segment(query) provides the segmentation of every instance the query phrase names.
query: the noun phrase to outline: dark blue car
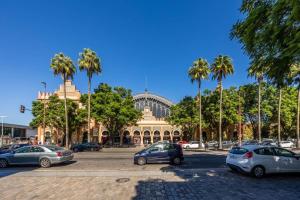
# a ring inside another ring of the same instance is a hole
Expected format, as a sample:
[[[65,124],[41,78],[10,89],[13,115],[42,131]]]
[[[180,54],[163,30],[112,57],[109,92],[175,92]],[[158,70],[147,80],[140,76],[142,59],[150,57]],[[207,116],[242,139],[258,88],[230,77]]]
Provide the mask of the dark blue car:
[[[181,146],[177,144],[160,142],[154,144],[143,150],[139,152],[134,155],[134,163],[139,165],[143,165],[149,163],[171,163],[177,165],[181,164],[184,158],[183,159],[183,154]]]

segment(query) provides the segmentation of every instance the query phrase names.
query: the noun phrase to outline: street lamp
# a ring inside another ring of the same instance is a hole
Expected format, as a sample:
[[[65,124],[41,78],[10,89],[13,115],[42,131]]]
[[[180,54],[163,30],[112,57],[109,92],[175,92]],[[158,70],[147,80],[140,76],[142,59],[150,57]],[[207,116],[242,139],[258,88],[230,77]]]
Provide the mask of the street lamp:
[[[3,144],[3,138],[4,128],[4,124],[3,126],[4,122],[4,118],[8,117],[6,116],[0,116],[2,124],[2,128],[1,137],[1,148]]]
[[[46,82],[41,82],[44,87],[44,101],[43,116],[43,140],[44,140],[45,134],[45,127],[46,129],[45,124],[45,120],[46,108],[45,104],[46,106],[46,101],[45,103],[46,99],[46,89],[47,85]],[[44,142],[44,141],[42,141],[42,145]]]

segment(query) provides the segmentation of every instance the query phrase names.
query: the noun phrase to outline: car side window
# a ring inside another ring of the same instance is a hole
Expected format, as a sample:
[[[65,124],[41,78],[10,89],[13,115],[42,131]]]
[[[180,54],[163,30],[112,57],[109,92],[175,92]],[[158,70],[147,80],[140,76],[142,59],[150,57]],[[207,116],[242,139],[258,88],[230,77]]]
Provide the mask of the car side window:
[[[30,153],[31,152],[44,152],[44,150],[40,147],[31,147]]]
[[[262,148],[254,150],[255,153],[261,155],[274,155],[273,151],[271,150],[273,149],[267,148]]]
[[[165,144],[163,150],[174,150],[174,146],[171,144]]]
[[[294,155],[295,154],[287,150],[278,148],[273,149],[275,150],[276,155],[281,156],[289,157],[293,157]]]
[[[23,147],[19,148],[16,150],[15,149],[15,153],[29,153],[31,148],[32,147]]]

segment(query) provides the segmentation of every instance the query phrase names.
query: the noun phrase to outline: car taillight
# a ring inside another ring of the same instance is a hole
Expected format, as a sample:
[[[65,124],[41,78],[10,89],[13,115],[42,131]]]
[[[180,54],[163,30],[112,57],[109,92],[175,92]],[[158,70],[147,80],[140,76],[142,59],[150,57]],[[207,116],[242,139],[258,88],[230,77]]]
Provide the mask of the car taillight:
[[[246,159],[249,159],[253,157],[253,152],[248,152],[246,153],[245,153],[243,157]]]
[[[60,157],[64,156],[63,155],[63,153],[61,152],[57,152],[57,156]]]

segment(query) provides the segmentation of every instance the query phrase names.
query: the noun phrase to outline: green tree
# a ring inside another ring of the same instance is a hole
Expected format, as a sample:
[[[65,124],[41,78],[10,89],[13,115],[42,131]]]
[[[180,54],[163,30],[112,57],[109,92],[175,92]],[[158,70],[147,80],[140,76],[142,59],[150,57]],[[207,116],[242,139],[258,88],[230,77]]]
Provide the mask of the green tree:
[[[227,75],[232,74],[233,74],[234,70],[234,69],[231,58],[227,56],[220,55],[214,59],[214,63],[212,65],[211,70],[213,74],[213,76],[212,78],[217,80],[220,92],[220,96],[219,117],[219,148],[222,149],[222,89],[223,91],[222,84],[222,80],[226,78]]]
[[[64,109],[64,101],[60,99],[57,95],[53,95],[49,97],[46,103],[46,107],[47,111],[45,117],[45,124],[50,128],[52,133],[53,127],[59,132],[65,129],[66,125]],[[72,139],[72,135],[76,130],[78,128],[86,122],[86,113],[85,109],[80,109],[77,103],[67,98],[68,116],[70,120],[69,129],[71,134],[68,135],[70,141],[71,137]],[[30,124],[33,127],[37,127],[42,126],[43,122],[43,103],[40,101],[32,101],[32,110],[33,118]],[[66,137],[65,133],[62,138]]]
[[[215,91],[205,90],[203,96],[203,114],[205,121],[206,126],[210,131],[215,133],[218,132],[219,117],[220,107],[219,100],[220,96],[218,91]],[[231,88],[223,90],[223,99],[222,110],[224,111],[222,115],[222,123],[221,125],[223,130],[227,130],[230,126],[235,125],[239,120],[239,113],[238,115],[237,109],[239,105],[239,97],[238,92],[235,87],[231,87]]]
[[[66,143],[66,147],[69,148],[69,136],[68,117],[67,101],[66,94],[66,80],[71,79],[73,79],[73,76],[76,71],[76,69],[70,57],[65,56],[63,53],[58,53],[52,58],[50,67],[53,69],[54,75],[61,75],[63,80],[64,90],[64,101],[65,121],[65,125]]]
[[[233,27],[231,33],[231,38],[236,38],[241,42],[245,51],[249,56],[251,60],[251,63],[262,69],[270,79],[281,79],[287,75],[294,63],[300,63],[300,50],[299,46],[300,40],[299,28],[300,14],[300,0],[243,0],[240,11],[243,15],[243,19],[238,21]]]
[[[203,139],[202,132],[202,116],[201,112],[202,108],[201,99],[201,81],[208,78],[210,71],[208,62],[204,59],[202,58],[197,59],[199,60],[194,61],[192,66],[189,69],[188,74],[193,84],[193,82],[197,81],[198,85],[198,91],[199,109],[199,132],[200,144],[199,148],[202,148]]]
[[[91,103],[90,104],[91,98],[91,93],[90,95],[91,87],[91,83],[92,77],[94,74],[98,74],[101,73],[102,70],[100,62],[100,58],[97,56],[96,52],[92,51],[91,49],[85,48],[82,53],[79,54],[78,64],[79,66],[80,71],[84,70],[87,72],[88,80],[88,140],[90,143],[90,136],[91,138],[90,131],[90,117],[91,111],[90,107]]]
[[[134,108],[134,103],[133,98],[130,90],[128,90],[122,87],[115,87],[113,88],[106,84],[100,84],[95,90],[95,92],[92,96],[91,103],[92,107],[91,108],[91,112],[92,116],[96,119],[96,121],[100,122],[106,127],[108,131],[110,136],[112,137],[119,133],[127,126],[135,125],[138,120],[142,117],[142,113]]]
[[[196,101],[190,96],[185,96],[179,103],[170,107],[170,116],[166,119],[170,124],[181,127],[182,131],[187,134],[187,138],[186,139],[190,140],[195,132],[198,124],[197,111]]]
[[[263,72],[261,71],[257,71],[254,69],[250,67],[248,70],[248,74],[251,76],[256,78],[258,83],[258,105],[257,103],[258,109],[258,113],[257,111],[258,119],[258,139],[261,144],[262,139],[261,134],[261,86],[263,79]]]

